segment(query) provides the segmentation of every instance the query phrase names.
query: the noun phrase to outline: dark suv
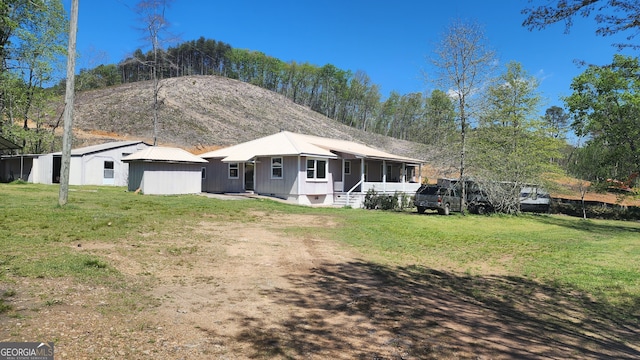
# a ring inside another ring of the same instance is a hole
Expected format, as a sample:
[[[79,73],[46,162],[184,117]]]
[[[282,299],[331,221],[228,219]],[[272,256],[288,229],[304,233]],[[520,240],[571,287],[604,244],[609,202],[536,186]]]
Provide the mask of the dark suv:
[[[417,191],[415,195],[414,204],[417,208],[418,213],[424,213],[426,209],[433,210],[437,210],[438,213],[442,215],[449,215],[451,211],[460,211],[460,196],[456,187],[447,188],[434,185],[422,185]]]

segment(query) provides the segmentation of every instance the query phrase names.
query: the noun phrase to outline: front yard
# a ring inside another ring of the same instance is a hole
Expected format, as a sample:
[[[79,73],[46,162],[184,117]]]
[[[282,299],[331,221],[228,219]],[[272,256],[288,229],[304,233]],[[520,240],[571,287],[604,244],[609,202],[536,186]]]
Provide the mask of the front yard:
[[[590,358],[639,358],[640,274],[640,223],[585,220],[559,216],[444,216],[359,210],[298,207],[267,200],[226,201],[198,196],[153,197],[125,192],[123,188],[73,187],[68,207],[57,207],[57,187],[27,184],[1,184],[0,193],[0,341],[55,341],[56,359],[163,358],[218,359],[327,359]]]

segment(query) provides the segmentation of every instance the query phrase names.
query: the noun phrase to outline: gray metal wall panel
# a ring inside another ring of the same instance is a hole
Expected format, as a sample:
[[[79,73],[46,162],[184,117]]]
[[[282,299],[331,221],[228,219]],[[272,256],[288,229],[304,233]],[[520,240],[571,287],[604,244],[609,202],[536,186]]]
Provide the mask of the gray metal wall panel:
[[[279,197],[286,198],[291,194],[296,195],[298,194],[297,183],[298,165],[297,161],[298,157],[283,157],[283,179],[271,179],[271,157],[258,158],[255,169],[256,177],[255,192],[261,194],[271,195]]]
[[[128,186],[128,191],[135,191],[141,189],[143,176],[145,170],[144,163],[140,162],[134,162],[129,165]]]
[[[244,172],[244,164],[240,164],[239,169],[239,179],[229,179],[228,174],[228,164],[224,163],[217,159],[210,159],[208,164],[203,164],[206,169],[206,179],[202,183],[202,191],[214,193],[235,192],[244,192],[244,180],[243,176]]]

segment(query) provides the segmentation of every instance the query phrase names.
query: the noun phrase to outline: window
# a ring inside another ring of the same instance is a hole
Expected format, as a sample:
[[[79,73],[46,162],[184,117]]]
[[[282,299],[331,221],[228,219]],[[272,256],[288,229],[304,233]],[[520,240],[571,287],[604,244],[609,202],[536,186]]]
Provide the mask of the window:
[[[326,179],[327,165],[327,161],[325,160],[307,159],[307,179]]]
[[[344,174],[348,175],[351,174],[351,162],[349,161],[345,161],[344,164]]]
[[[231,179],[238,179],[239,177],[239,163],[229,163],[228,166],[228,177]]]
[[[107,179],[113,179],[114,177],[114,162],[112,161],[104,161],[104,178]]]
[[[275,158],[271,158],[271,178],[274,179],[282,179],[283,177],[283,161],[282,157],[273,157]]]
[[[201,170],[201,179],[204,179],[202,180],[206,179],[206,167],[202,167]]]

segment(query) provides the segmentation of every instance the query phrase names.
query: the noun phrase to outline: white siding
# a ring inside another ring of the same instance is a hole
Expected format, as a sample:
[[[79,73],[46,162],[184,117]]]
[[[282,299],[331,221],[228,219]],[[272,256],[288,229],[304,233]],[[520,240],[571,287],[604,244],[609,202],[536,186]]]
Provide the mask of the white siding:
[[[132,162],[130,165],[131,174],[129,190],[135,190],[137,180],[139,179],[139,187],[144,194],[166,195],[183,194],[192,194],[201,192],[201,164],[182,164],[154,162]]]
[[[149,146],[143,143],[136,143],[126,146],[118,147],[114,149],[107,149],[84,155],[72,155],[70,160],[69,175],[69,185],[106,185],[104,175],[104,169],[105,161],[109,161],[113,162],[114,175],[113,180],[109,185],[122,186],[128,186],[129,167],[127,163],[122,162],[122,158],[126,155],[134,153]],[[60,161],[61,157],[60,153],[54,154],[45,154],[34,158],[28,181],[35,183],[52,184],[54,171],[60,171]],[[59,164],[54,167],[54,156]]]
[[[32,173],[30,176],[29,181],[34,183],[51,184],[53,183],[53,154],[45,154],[33,159],[33,168]]]
[[[306,171],[307,161],[307,157],[302,157],[300,160],[300,171],[298,175],[301,183],[300,192],[303,195],[314,195],[313,199],[318,195],[322,195],[333,194],[333,178],[338,178],[341,176],[334,176],[332,171],[335,171],[335,167],[331,166],[331,162],[335,162],[337,160],[326,160],[329,164],[327,173],[325,179],[308,179]]]
[[[109,161],[113,162],[114,168],[113,186],[127,186],[129,167],[127,163],[122,162],[123,154],[129,154],[137,152],[141,147],[139,143],[134,145],[107,150],[92,154],[90,154],[80,157],[72,157],[72,161],[70,169],[70,184],[77,185],[107,185],[104,176],[104,167],[105,161]]]
[[[84,169],[84,165],[82,157],[71,157],[70,161],[69,170],[69,185],[95,185],[90,182],[87,183],[83,182],[85,170]]]

